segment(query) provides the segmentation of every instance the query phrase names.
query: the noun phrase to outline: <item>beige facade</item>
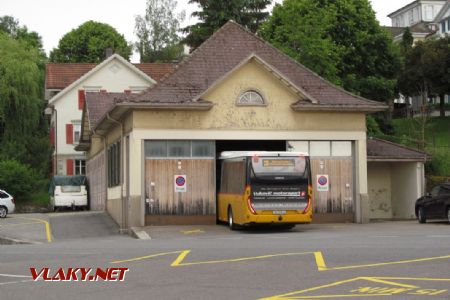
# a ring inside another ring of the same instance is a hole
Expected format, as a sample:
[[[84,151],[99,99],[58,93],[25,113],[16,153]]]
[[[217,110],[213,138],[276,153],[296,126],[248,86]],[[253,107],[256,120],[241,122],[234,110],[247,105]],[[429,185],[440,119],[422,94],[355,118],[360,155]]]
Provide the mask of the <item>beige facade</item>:
[[[299,100],[299,95],[265,68],[251,59],[218,82],[200,98],[213,103],[212,109],[207,111],[159,110],[134,109],[120,121],[123,125],[112,126],[104,138],[93,138],[88,157],[93,157],[103,149],[104,143],[108,145],[122,138],[123,182],[120,186],[107,189],[106,207],[115,220],[125,228],[132,226],[143,226],[145,222],[145,211],[144,160],[143,145],[145,140],[274,140],[287,141],[306,140],[351,141],[354,146],[355,168],[354,205],[357,221],[361,222],[363,218],[358,210],[363,206],[359,203],[362,195],[367,195],[367,184],[365,116],[364,112],[296,112],[290,106]],[[264,98],[266,104],[259,106],[241,106],[236,103],[239,96],[246,90],[257,90]],[[125,142],[128,137],[129,143]]]

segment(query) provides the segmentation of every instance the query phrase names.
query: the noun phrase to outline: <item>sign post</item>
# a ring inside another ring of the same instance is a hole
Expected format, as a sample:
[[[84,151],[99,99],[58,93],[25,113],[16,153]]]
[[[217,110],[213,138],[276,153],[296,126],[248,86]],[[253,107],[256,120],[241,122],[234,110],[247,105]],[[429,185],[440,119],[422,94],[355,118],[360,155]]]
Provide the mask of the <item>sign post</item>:
[[[328,175],[317,175],[317,191],[322,192],[328,192],[329,190],[329,180]]]
[[[187,186],[186,175],[175,175],[174,178],[174,191],[177,192],[183,192],[183,193],[187,191]]]

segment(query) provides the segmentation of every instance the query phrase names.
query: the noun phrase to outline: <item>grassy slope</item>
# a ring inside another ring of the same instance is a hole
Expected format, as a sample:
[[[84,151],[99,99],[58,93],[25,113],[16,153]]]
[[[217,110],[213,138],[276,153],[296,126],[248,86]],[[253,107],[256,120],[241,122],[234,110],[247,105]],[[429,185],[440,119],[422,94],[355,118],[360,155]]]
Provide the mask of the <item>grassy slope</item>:
[[[428,170],[431,175],[446,176],[450,176],[450,117],[444,118],[430,118],[426,127],[426,151],[433,156],[433,160],[429,166]],[[420,123],[417,119],[397,119],[393,120],[393,125],[395,129],[395,136],[394,141],[402,143],[414,148],[417,148],[417,142],[420,136]]]

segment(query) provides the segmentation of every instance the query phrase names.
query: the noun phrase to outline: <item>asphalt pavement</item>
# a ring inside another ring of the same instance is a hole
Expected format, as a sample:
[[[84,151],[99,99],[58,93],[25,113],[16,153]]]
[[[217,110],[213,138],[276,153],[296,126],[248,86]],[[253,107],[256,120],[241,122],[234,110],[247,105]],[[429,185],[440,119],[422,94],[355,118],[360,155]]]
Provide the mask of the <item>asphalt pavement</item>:
[[[125,235],[118,235],[105,214],[98,219],[80,215],[83,221],[77,220],[77,215],[49,217],[53,240],[49,243],[45,238],[38,244],[0,246],[0,299],[207,299],[366,299],[450,299],[450,225],[443,222],[419,224],[415,221],[391,222],[380,222],[368,224],[314,224],[298,226],[292,230],[258,229],[243,231],[229,231],[226,226],[155,226],[145,228],[152,240],[138,240]],[[32,281],[30,267],[38,269],[47,268],[54,273],[60,268],[129,268],[123,281],[107,282],[102,281],[50,282],[42,280]],[[84,226],[82,232],[90,225],[103,229],[86,237],[74,230],[72,226]]]

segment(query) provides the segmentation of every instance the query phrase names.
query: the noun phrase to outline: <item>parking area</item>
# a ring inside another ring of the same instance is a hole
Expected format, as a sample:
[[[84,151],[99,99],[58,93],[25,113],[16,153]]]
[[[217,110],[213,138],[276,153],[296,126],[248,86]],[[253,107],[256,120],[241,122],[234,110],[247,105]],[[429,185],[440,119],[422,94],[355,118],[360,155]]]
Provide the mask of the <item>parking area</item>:
[[[81,293],[90,299],[146,298],[155,299],[358,299],[369,297],[376,299],[450,299],[450,225],[444,222],[420,224],[415,221],[391,222],[379,222],[368,224],[314,224],[298,226],[292,230],[285,230],[261,228],[241,231],[231,231],[225,226],[153,226],[144,228],[152,239],[139,240],[112,232],[104,216],[86,213],[77,214],[53,215],[48,218],[52,231],[53,242],[37,244],[2,246],[0,260],[0,292],[12,299],[22,298],[31,293],[46,299],[78,299]],[[30,267],[41,268],[48,267],[53,274],[60,268],[78,267],[101,268],[129,268],[123,282],[56,282],[32,281],[29,271]],[[80,233],[91,229],[92,233]],[[38,223],[29,225],[43,227]]]

